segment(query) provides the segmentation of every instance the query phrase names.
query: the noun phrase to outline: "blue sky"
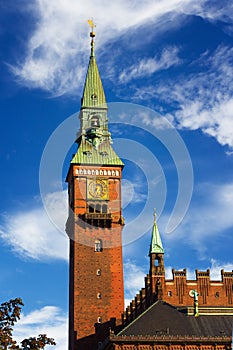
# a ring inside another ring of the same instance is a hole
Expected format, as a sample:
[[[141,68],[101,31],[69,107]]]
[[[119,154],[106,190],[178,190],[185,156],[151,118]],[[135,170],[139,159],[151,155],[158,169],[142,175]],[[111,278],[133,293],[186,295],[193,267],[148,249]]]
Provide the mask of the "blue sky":
[[[66,187],[64,180],[71,154],[75,149],[72,144],[79,127],[77,116],[90,52],[88,18],[93,17],[96,24],[96,56],[110,110],[109,117],[115,148],[126,164],[124,171],[124,214],[126,221],[124,232],[124,242],[132,241],[124,246],[126,300],[130,300],[143,285],[143,277],[148,271],[148,253],[154,206],[158,213],[158,223],[165,249],[165,261],[169,278],[171,268],[187,268],[189,277],[193,277],[195,269],[211,269],[211,279],[220,279],[220,269],[232,270],[233,188],[233,86],[233,7],[230,1],[184,0],[162,0],[158,2],[125,0],[112,1],[38,0],[24,1],[0,0],[1,30],[0,75],[2,132],[1,137],[1,174],[0,233],[1,238],[0,293],[1,301],[20,296],[25,301],[24,314],[16,332],[18,338],[44,332],[56,338],[58,350],[65,348],[68,298],[68,242],[63,231],[66,215]],[[167,234],[169,218],[173,220],[173,231]],[[47,143],[52,134],[56,144]],[[50,154],[56,155],[54,164]]]

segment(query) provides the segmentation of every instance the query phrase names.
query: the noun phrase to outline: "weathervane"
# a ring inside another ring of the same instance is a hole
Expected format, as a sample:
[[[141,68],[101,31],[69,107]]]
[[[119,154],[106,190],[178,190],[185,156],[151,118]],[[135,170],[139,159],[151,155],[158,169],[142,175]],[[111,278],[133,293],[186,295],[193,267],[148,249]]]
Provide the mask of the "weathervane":
[[[90,19],[87,21],[89,25],[91,28],[90,37],[92,38],[91,43],[91,55],[94,56],[94,42],[95,34],[94,29],[96,26],[93,21],[93,19]]]
[[[92,32],[90,34],[91,37],[95,37],[94,29],[96,26],[93,21],[93,19],[89,19],[88,22],[88,23],[90,26],[92,30]]]
[[[88,19],[88,21],[87,21],[89,25],[91,28],[90,37],[92,38],[91,42],[91,46],[93,44],[94,46],[94,40],[95,34],[94,29],[96,26],[94,22],[93,23],[93,19]]]

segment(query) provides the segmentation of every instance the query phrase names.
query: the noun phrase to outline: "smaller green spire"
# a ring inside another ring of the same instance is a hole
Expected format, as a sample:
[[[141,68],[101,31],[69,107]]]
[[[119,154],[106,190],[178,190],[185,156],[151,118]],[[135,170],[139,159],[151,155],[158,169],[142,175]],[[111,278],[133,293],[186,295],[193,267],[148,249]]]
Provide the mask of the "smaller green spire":
[[[154,222],[153,226],[151,242],[150,249],[150,254],[157,253],[164,254],[164,251],[160,234],[157,226],[156,219],[156,212],[154,208]]]

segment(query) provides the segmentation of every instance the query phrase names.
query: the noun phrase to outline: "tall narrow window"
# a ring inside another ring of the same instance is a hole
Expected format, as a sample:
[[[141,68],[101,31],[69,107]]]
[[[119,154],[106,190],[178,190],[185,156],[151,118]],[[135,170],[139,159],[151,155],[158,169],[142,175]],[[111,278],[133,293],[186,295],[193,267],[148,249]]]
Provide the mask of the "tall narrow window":
[[[102,240],[100,239],[96,239],[95,242],[95,252],[101,252],[103,248],[102,245]]]
[[[101,213],[101,205],[100,204],[96,204],[96,208],[95,209],[96,213]]]
[[[89,204],[88,209],[89,213],[94,213],[94,208],[93,204]]]
[[[107,213],[107,206],[108,205],[104,204],[102,206],[102,213]]]

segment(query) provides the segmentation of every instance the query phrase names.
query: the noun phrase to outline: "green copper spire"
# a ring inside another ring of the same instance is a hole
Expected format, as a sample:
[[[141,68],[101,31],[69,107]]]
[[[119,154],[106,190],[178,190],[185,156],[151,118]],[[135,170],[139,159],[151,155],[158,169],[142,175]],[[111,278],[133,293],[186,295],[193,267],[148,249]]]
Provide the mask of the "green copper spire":
[[[157,225],[156,220],[156,213],[154,209],[154,222],[153,226],[151,242],[150,249],[150,254],[157,253],[164,254],[164,251],[160,235]]]
[[[94,50],[94,42],[95,34],[93,30],[95,26],[91,20],[88,21],[92,29],[92,30],[90,34],[91,40],[91,52],[89,64],[86,77],[83,94],[81,108],[93,108],[98,107],[107,108],[106,100],[98,68],[96,61]]]
[[[82,97],[81,104],[81,108],[79,116],[80,120],[80,131],[76,142],[78,143],[78,149],[71,162],[74,164],[82,164],[124,166],[124,164],[114,151],[111,145],[112,142],[110,133],[108,129],[108,110],[103,87],[95,57],[94,48],[94,42],[95,34],[93,30],[95,26],[90,19],[88,22],[92,29],[90,34],[91,40],[91,53]]]

